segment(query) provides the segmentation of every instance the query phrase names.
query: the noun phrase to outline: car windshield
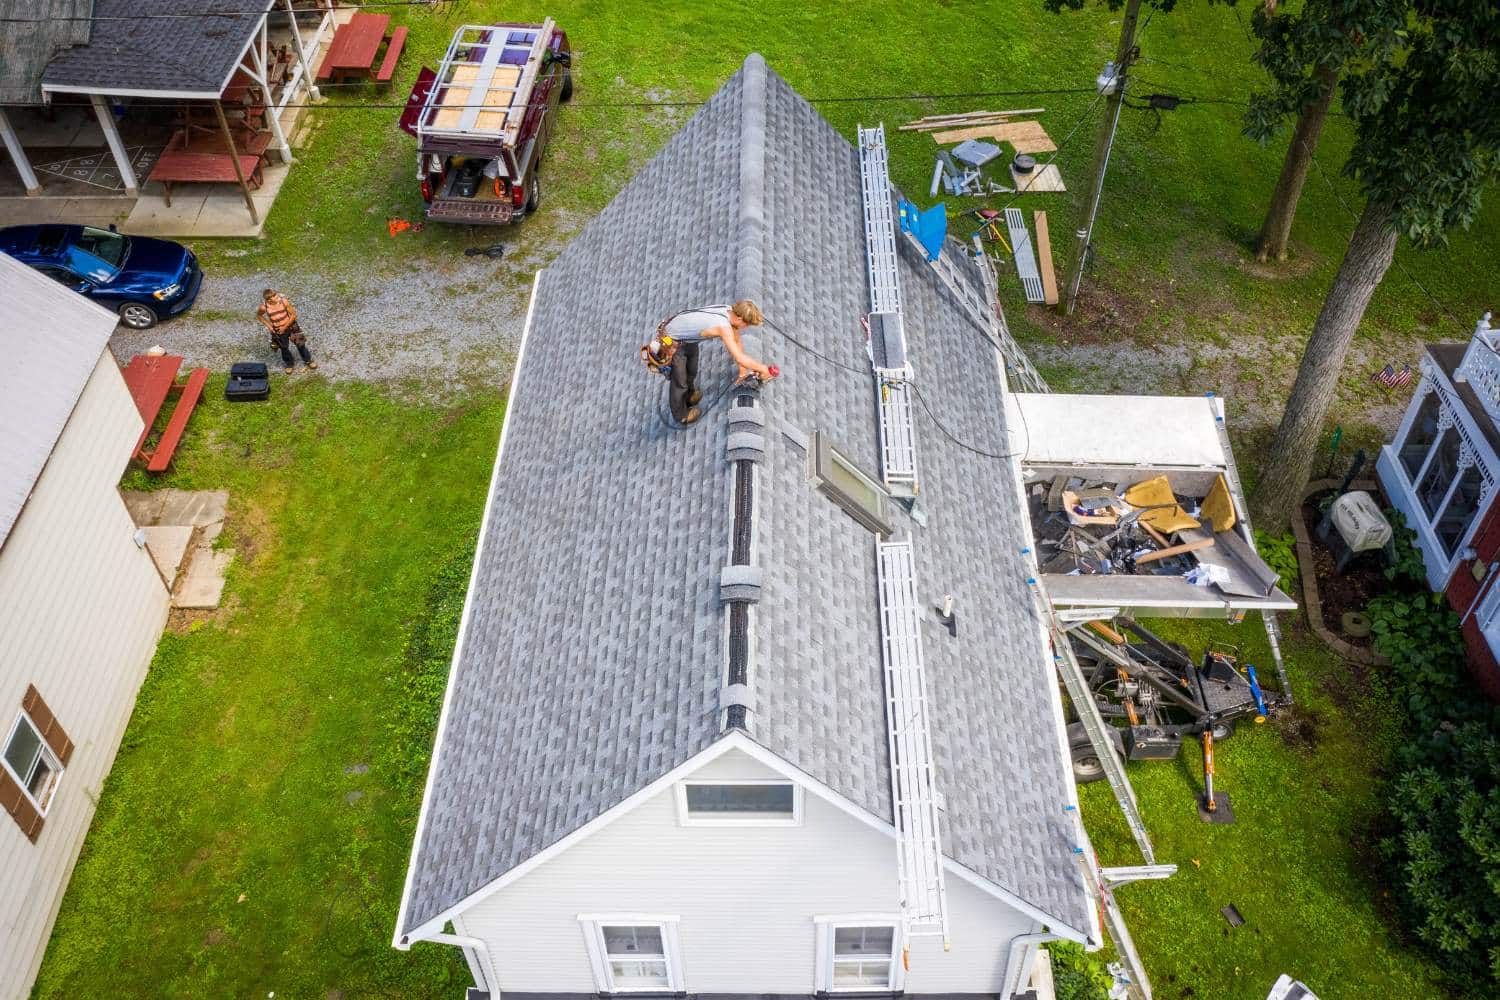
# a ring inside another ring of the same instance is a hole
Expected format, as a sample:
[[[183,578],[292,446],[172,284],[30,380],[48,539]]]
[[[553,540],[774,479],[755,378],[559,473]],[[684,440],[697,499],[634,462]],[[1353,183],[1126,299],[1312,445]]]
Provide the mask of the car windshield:
[[[116,233],[84,226],[75,243],[77,249],[105,263],[111,268],[118,269],[125,256],[127,245],[126,238]]]

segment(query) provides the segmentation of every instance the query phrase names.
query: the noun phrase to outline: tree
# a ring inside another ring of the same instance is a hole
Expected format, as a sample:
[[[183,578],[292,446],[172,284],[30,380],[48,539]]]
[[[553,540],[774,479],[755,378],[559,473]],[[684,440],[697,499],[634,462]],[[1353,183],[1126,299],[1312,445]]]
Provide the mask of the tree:
[[[1274,534],[1286,530],[1312,466],[1317,444],[1348,348],[1370,299],[1392,260],[1400,233],[1420,247],[1442,245],[1452,227],[1468,227],[1478,210],[1485,184],[1495,178],[1500,157],[1500,103],[1493,98],[1500,84],[1500,7],[1487,0],[1425,0],[1406,18],[1406,40],[1399,57],[1345,65],[1343,85],[1344,107],[1355,123],[1356,139],[1342,172],[1359,180],[1367,200],[1336,276],[1318,316],[1251,505],[1259,527]]]
[[[1410,4],[1407,0],[1310,0],[1293,13],[1278,11],[1276,0],[1268,0],[1252,12],[1252,31],[1261,43],[1254,57],[1272,78],[1272,89],[1252,93],[1245,117],[1245,134],[1263,145],[1281,132],[1288,119],[1297,118],[1291,139],[1256,245],[1256,260],[1284,260],[1297,204],[1345,65],[1354,62],[1374,63],[1391,59],[1404,41],[1403,29]]]

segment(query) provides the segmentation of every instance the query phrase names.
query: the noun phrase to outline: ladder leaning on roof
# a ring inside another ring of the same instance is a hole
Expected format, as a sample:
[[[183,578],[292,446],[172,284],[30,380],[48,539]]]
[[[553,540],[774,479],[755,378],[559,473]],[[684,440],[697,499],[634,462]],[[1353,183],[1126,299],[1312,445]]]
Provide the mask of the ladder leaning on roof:
[[[930,725],[922,650],[920,605],[916,593],[912,540],[886,541],[877,539],[876,543],[893,810],[898,850],[898,889],[905,941],[916,936],[942,936],[945,950],[948,946],[948,916]]]
[[[870,129],[858,127],[858,145],[871,307],[868,321],[870,357],[878,394],[882,456],[882,475],[887,489],[897,496],[916,497],[918,490],[916,447],[910,382],[913,372],[907,360],[899,280],[895,221],[883,125]]]

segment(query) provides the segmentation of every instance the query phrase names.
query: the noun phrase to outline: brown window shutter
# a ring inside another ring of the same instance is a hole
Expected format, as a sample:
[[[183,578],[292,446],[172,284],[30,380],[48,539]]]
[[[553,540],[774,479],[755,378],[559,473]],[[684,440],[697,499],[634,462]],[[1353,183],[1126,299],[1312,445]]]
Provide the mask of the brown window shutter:
[[[43,737],[64,768],[68,766],[74,745],[68,737],[58,721],[42,699],[34,685],[29,685],[23,701],[22,706],[38,728]]]
[[[30,841],[35,842],[43,826],[43,819],[31,803],[21,787],[11,776],[8,770],[0,767],[0,805],[14,820]]]

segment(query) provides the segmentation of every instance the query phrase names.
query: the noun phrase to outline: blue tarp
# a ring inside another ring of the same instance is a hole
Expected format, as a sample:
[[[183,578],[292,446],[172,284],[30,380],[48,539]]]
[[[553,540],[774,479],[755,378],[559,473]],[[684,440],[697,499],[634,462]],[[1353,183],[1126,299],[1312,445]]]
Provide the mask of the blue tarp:
[[[898,204],[900,224],[902,231],[912,233],[927,252],[927,260],[936,261],[947,233],[947,218],[944,204],[939,203],[925,211],[921,211],[912,203],[901,199]]]

